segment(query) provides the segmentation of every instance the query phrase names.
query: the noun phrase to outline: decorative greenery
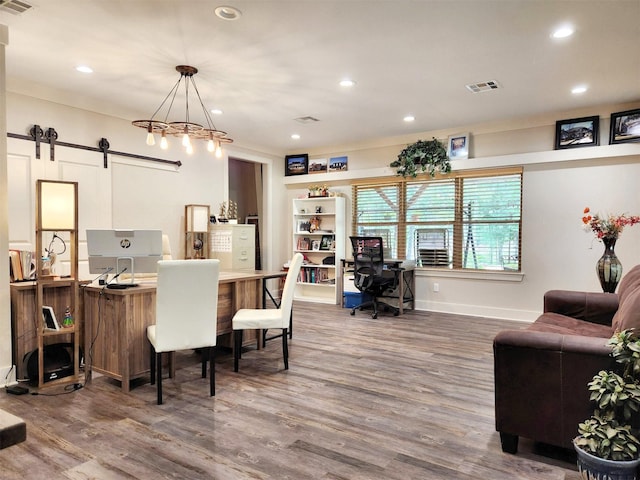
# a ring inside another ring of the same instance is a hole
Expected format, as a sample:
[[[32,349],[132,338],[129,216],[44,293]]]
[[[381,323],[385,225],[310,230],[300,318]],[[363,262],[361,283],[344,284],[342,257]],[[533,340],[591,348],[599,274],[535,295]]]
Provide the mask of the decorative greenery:
[[[390,166],[397,169],[397,174],[406,177],[408,176],[415,177],[422,172],[427,172],[432,178],[437,172],[444,173],[449,173],[451,170],[450,162],[445,145],[434,137],[431,141],[426,141],[420,140],[406,147],[398,156],[397,160],[391,163]]]
[[[598,239],[606,238],[617,239],[622,232],[625,226],[632,226],[640,222],[640,216],[618,215],[614,215],[602,216],[598,214],[591,216],[589,206],[584,209],[582,220],[585,229],[593,231]]]
[[[615,361],[623,366],[622,374],[601,370],[588,384],[591,400],[596,402],[597,407],[591,418],[578,425],[579,436],[575,439],[575,444],[585,451],[603,459],[621,461],[638,459],[639,455],[640,442],[637,437],[637,432],[633,426],[633,417],[637,415],[640,409],[640,340],[630,329],[615,333],[607,343],[612,349],[611,354]]]

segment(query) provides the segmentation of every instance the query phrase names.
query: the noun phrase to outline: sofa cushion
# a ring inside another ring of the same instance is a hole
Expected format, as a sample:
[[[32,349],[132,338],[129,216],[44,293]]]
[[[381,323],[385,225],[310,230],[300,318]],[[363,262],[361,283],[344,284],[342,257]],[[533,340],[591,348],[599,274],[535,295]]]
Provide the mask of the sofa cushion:
[[[620,331],[633,328],[640,330],[640,286],[638,286],[632,291],[625,293],[625,297],[623,302],[621,302],[619,308],[613,318],[612,325],[615,331]]]
[[[610,338],[614,330],[610,326],[592,323],[555,313],[548,312],[543,314],[532,324],[526,330],[545,332],[551,332],[566,335],[576,335],[588,337]]]
[[[640,265],[636,265],[625,275],[623,277],[618,287],[618,291],[619,303],[622,304],[630,294],[634,292],[640,285]]]

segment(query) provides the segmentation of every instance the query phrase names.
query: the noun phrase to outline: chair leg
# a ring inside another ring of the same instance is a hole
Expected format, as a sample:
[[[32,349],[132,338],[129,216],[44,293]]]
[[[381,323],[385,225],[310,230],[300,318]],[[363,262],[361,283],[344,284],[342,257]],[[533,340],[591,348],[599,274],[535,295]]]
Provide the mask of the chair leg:
[[[288,343],[287,332],[287,328],[284,328],[282,332],[282,342],[283,354],[285,370],[288,370]]]
[[[162,396],[162,352],[156,354],[156,370],[157,376],[156,374],[157,388],[157,404],[160,405],[163,403]]]
[[[290,313],[289,328],[289,339],[292,339],[292,335],[293,317],[293,313],[292,309]]]
[[[150,343],[150,383],[151,385],[155,385],[156,366],[156,353],[154,347]]]
[[[242,338],[243,330],[233,330],[234,340],[234,372],[238,372],[239,368],[239,360],[241,356]]]
[[[215,364],[216,350],[216,346],[211,346],[213,347],[209,347],[209,352],[210,374],[210,396],[215,396]],[[205,367],[206,369],[206,362]]]
[[[209,352],[209,348],[204,348],[202,349],[201,350],[201,374],[202,378],[206,378],[207,368],[207,360]]]

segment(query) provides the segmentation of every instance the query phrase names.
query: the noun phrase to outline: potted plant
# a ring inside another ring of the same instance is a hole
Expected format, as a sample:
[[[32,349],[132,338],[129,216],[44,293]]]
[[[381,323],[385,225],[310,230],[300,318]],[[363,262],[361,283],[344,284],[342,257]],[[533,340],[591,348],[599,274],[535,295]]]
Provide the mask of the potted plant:
[[[407,176],[416,177],[419,172],[428,172],[433,177],[437,172],[444,173],[449,173],[451,170],[450,162],[445,145],[439,139],[434,138],[429,141],[420,140],[407,146],[398,156],[397,160],[391,163],[390,166],[397,169],[397,174],[405,177]]]
[[[640,442],[637,429],[640,409],[640,340],[631,329],[615,333],[606,344],[612,348],[611,355],[621,367],[619,372],[601,370],[597,373],[589,383],[590,399],[596,403],[596,408],[591,418],[578,425],[579,434],[574,440],[574,446],[578,456],[578,469],[586,479],[596,479],[637,480],[637,469],[640,464]]]

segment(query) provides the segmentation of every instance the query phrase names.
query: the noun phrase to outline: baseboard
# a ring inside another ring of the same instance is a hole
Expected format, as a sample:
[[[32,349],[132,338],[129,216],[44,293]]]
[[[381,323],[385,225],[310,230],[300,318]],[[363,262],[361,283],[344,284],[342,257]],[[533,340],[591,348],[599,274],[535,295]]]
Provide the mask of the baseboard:
[[[529,323],[535,321],[542,312],[534,311],[500,308],[474,305],[457,304],[428,301],[417,301],[415,303],[416,310],[473,316],[527,322]]]

